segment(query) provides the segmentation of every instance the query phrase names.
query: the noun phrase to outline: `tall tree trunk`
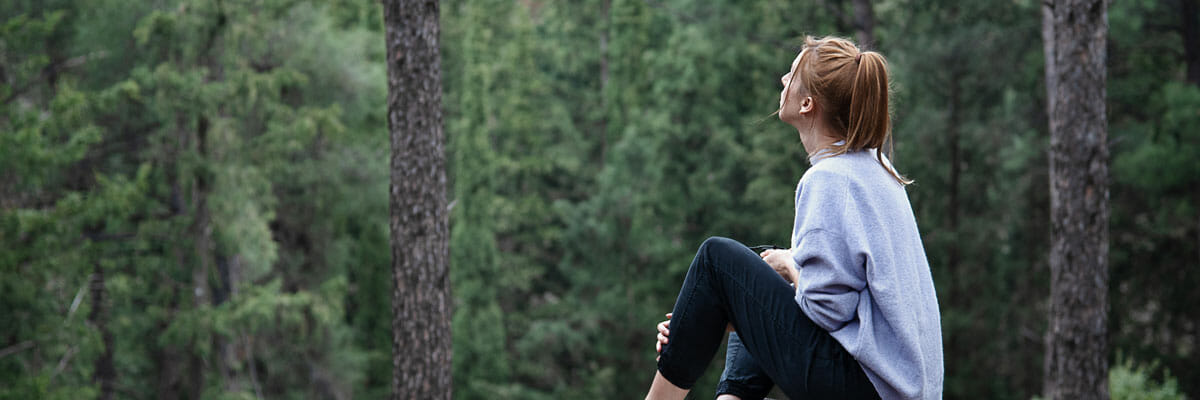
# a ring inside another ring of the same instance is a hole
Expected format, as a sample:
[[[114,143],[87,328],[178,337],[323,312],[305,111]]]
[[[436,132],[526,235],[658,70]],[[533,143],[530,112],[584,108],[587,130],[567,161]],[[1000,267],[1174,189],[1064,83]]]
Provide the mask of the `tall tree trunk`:
[[[870,0],[853,0],[853,14],[856,39],[860,47],[869,48],[873,49],[878,47],[873,32],[875,24],[874,15],[871,2]]]
[[[1051,134],[1049,160],[1051,205],[1050,300],[1044,379],[1044,391],[1048,399],[1105,399],[1109,398],[1107,381],[1108,237],[1108,159],[1105,105],[1105,74],[1107,23],[1106,0],[1056,0],[1043,9],[1051,14],[1044,16],[1043,32],[1049,36],[1045,42],[1049,117]]]
[[[1180,20],[1180,33],[1182,37],[1184,46],[1184,53],[1187,71],[1186,76],[1187,81],[1195,85],[1200,86],[1200,0],[1179,0],[1181,22]]]
[[[240,337],[235,333],[228,336],[218,335],[213,335],[213,347],[215,351],[217,360],[216,365],[223,382],[223,390],[230,393],[240,393],[243,389],[243,383],[237,374],[238,368],[242,363],[236,352],[236,346],[240,345]],[[237,284],[240,274],[240,258],[236,255],[230,257],[217,250],[215,256],[215,265],[219,284],[214,286],[212,292],[212,306],[219,307],[236,296],[238,291]],[[247,365],[247,369],[254,366]]]
[[[600,85],[601,115],[599,123],[599,137],[600,147],[598,164],[602,167],[606,158],[608,130],[609,104],[608,84],[610,75],[609,68],[609,56],[608,52],[610,35],[612,23],[610,0],[602,0],[601,5],[602,25],[599,42],[600,62]]]
[[[959,237],[960,198],[961,158],[960,132],[961,128],[961,107],[960,92],[962,75],[957,68],[953,68],[949,84],[949,113],[947,127],[949,146],[950,165],[949,178],[949,216],[950,234],[955,238]],[[961,284],[958,278],[960,274],[958,266],[960,258],[960,250],[956,239],[949,242],[948,272],[951,277],[951,295],[958,292],[954,285]]]
[[[153,356],[156,387],[156,398],[181,398],[183,391],[185,357],[182,350],[172,345],[168,344],[156,349]],[[168,207],[172,219],[184,213],[183,185],[180,173],[181,169],[179,160],[187,147],[188,137],[183,125],[182,118],[176,117],[174,136],[168,143],[163,161],[167,180],[170,184],[170,196]],[[156,325],[157,335],[165,334],[170,322],[180,310],[180,304],[190,291],[182,288],[186,285],[168,284],[171,293],[167,307],[167,317]],[[184,269],[189,260],[185,255],[186,250],[182,240],[171,244],[171,254],[176,265]],[[160,278],[165,280],[170,279],[165,273]]]
[[[212,177],[206,168],[197,168],[192,192],[193,220],[190,228],[197,262],[192,267],[192,281],[193,309],[197,310],[211,305],[211,289],[208,279],[211,269],[214,245],[211,227],[211,214],[207,202],[211,191]],[[208,361],[201,357],[197,350],[192,351],[189,368],[191,399],[201,399],[205,389],[205,374]],[[201,116],[197,123],[195,143],[200,160],[207,160],[207,135],[209,127],[207,118]],[[212,342],[203,344],[198,341],[203,339],[193,339],[192,348],[199,349],[202,345],[209,346]]]
[[[854,22],[843,11],[843,0],[818,0],[818,3],[822,5],[832,16],[836,31],[841,32],[846,32],[854,28]]]
[[[439,40],[439,3],[434,0],[383,0],[388,64],[388,123],[391,145],[390,225],[394,287],[393,296],[393,366],[392,399],[451,399],[451,344],[450,319],[452,315],[448,259],[448,226],[444,142],[442,127]]]
[[[116,377],[116,372],[113,359],[113,336],[107,325],[110,315],[110,306],[106,295],[104,270],[99,262],[94,262],[92,280],[90,286],[92,298],[92,310],[89,316],[90,321],[100,334],[103,350],[95,362],[93,374],[93,379],[100,387],[99,399],[104,400],[114,399],[114,384]]]
[[[199,109],[196,115],[196,125],[193,146],[199,165],[194,165],[192,193],[193,219],[190,227],[194,242],[196,261],[192,266],[193,306],[195,310],[215,305],[220,296],[215,293],[221,288],[210,285],[209,278],[216,268],[216,244],[213,233],[212,209],[208,206],[215,182],[215,177],[210,167],[215,161],[210,151],[209,135],[212,124],[207,110]],[[215,360],[219,371],[225,370],[224,360],[221,356],[225,350],[225,343],[215,334],[204,343],[200,343],[198,338],[193,344],[190,365],[192,399],[201,399],[207,387],[207,374],[210,363]],[[220,60],[223,49],[220,37],[228,22],[222,0],[215,0],[216,13],[207,31],[205,41],[198,59],[207,69],[204,85],[223,80],[223,69]],[[215,349],[215,357],[203,357],[195,350],[203,345]],[[226,387],[225,374],[220,374],[218,387]]]

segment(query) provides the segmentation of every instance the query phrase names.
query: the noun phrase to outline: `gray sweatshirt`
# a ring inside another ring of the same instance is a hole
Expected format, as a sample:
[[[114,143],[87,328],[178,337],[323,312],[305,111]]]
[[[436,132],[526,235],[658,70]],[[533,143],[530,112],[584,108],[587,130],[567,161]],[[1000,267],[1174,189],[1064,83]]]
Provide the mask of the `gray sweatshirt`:
[[[814,157],[812,165],[800,180],[797,189],[791,255],[799,274],[795,300],[810,319],[830,333],[863,367],[867,376],[884,399],[941,399],[943,387],[943,356],[939,309],[930,270],[906,191],[876,159],[874,149],[827,157]]]

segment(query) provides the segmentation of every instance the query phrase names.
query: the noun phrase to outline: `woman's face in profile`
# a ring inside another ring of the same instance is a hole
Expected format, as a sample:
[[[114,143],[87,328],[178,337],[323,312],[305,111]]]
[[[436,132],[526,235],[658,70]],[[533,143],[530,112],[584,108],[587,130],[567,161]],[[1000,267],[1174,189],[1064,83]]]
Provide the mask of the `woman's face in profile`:
[[[797,79],[793,78],[796,68],[804,53],[808,49],[805,49],[796,56],[792,62],[788,72],[781,76],[781,81],[783,88],[780,94],[779,113],[780,118],[783,119],[785,115],[790,115],[785,108],[786,104],[789,99],[793,102],[795,101],[797,96],[789,96],[788,92],[793,91],[793,88],[800,84]]]

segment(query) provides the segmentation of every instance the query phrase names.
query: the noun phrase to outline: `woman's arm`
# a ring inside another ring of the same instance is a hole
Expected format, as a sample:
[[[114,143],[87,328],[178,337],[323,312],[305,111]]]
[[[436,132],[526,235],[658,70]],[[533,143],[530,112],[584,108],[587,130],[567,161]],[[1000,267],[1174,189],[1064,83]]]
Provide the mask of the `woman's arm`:
[[[797,278],[797,301],[804,312],[818,325],[830,332],[837,330],[856,317],[861,292],[866,288],[867,283],[863,261],[850,251],[844,238],[832,232],[818,229],[804,233],[798,241],[794,259],[800,267]]]
[[[793,284],[798,280],[798,271],[792,258],[790,250],[784,249],[768,249],[759,254],[768,265],[769,265],[787,281]]]

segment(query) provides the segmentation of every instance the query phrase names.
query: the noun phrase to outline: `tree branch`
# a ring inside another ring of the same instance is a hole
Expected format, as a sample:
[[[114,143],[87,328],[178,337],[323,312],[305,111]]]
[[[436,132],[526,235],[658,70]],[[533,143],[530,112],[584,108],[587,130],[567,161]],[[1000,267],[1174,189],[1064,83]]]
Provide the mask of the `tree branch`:
[[[73,356],[78,350],[78,348],[72,345],[63,356],[60,360],[49,380],[50,383],[52,384],[54,380],[60,373],[64,371],[70,360]]]
[[[74,57],[55,64],[44,67],[38,77],[27,82],[22,86],[16,89],[5,98],[2,102],[3,105],[7,105],[21,95],[33,87],[35,84],[49,76],[59,73],[67,69],[77,67],[94,58],[101,58],[107,55],[107,51],[98,51],[90,54]]]
[[[28,340],[0,349],[0,359],[12,354],[25,350],[34,346],[34,342],[31,340]]]

